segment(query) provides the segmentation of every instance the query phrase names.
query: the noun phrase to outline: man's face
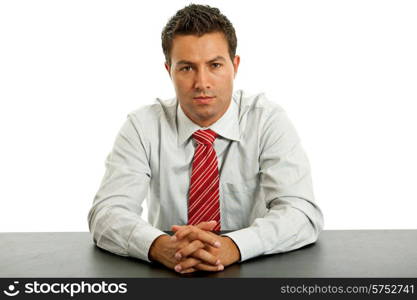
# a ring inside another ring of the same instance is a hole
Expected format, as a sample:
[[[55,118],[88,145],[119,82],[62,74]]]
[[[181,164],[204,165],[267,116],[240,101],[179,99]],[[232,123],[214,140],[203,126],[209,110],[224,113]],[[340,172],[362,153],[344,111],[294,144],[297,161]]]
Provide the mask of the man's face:
[[[223,34],[218,32],[201,35],[201,37],[194,35],[178,35],[174,38],[171,53],[171,66],[165,64],[175,87],[177,98],[185,114],[195,123],[203,127],[207,127],[217,121],[225,112],[229,106],[233,91],[233,81],[238,69],[240,58],[236,55],[232,63],[229,55],[227,42]]]

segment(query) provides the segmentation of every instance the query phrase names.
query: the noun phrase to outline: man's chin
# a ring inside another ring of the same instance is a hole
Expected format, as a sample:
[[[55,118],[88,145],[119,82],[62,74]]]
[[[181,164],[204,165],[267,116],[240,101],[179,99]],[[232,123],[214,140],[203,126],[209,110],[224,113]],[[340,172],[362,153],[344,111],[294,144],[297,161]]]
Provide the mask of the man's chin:
[[[205,127],[210,126],[206,124],[210,124],[214,123],[215,115],[209,112],[204,112],[200,111],[200,112],[194,114],[194,122],[203,127]]]

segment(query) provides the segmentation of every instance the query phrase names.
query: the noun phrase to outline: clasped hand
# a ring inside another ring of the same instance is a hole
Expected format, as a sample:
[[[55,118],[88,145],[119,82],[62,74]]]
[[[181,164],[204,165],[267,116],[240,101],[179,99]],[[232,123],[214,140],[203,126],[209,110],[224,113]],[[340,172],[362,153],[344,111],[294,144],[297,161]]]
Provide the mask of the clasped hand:
[[[176,225],[172,226],[172,230],[176,233],[172,236],[163,236],[159,237],[151,248],[151,252],[152,258],[182,274],[189,273],[199,270],[208,271],[221,271],[227,266],[239,260],[240,256],[238,248],[230,238],[224,236],[220,236],[210,231],[216,226],[216,221],[204,222],[197,225],[186,225],[182,226]]]

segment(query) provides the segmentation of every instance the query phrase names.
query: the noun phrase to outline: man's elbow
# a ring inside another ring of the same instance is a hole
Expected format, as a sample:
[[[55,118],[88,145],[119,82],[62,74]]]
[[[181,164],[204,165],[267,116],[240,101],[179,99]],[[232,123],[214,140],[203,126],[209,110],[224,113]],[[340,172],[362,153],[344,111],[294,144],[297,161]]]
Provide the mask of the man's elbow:
[[[311,230],[310,238],[311,242],[311,243],[315,243],[318,239],[320,234],[322,231],[324,227],[324,220],[323,215],[320,209],[318,208],[317,207],[316,212],[313,216],[307,216],[308,219],[310,224]]]
[[[93,206],[90,210],[87,217],[88,224],[90,233],[91,233],[94,243],[97,244],[99,237],[101,234],[100,229],[100,225],[104,220],[104,218],[106,211],[105,209],[98,209],[97,206]]]

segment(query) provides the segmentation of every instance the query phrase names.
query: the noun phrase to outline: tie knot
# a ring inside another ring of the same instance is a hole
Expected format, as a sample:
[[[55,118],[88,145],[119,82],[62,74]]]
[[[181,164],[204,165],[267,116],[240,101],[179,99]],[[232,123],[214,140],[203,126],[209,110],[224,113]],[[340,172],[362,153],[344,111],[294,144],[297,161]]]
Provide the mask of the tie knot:
[[[218,136],[217,133],[216,133],[210,129],[205,129],[207,130],[198,130],[193,133],[193,137],[196,142],[200,144],[212,145],[217,136]]]

